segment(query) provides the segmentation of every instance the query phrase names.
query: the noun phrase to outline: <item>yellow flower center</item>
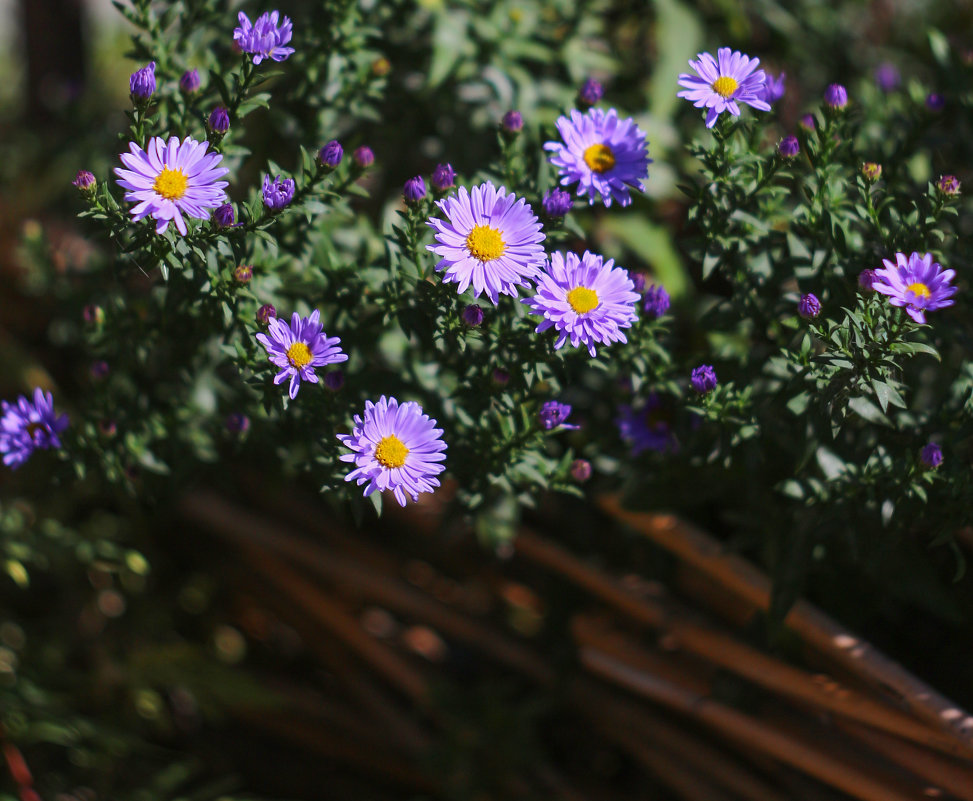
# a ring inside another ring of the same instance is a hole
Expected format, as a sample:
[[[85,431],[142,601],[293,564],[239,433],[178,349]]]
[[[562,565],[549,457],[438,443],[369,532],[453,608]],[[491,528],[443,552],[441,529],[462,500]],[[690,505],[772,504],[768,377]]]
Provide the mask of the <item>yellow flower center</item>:
[[[729,76],[720,76],[711,84],[711,88],[718,94],[725,99],[729,99],[739,86],[738,82],[733,78]]]
[[[575,312],[579,314],[584,314],[596,308],[599,304],[599,299],[597,294],[594,290],[580,286],[570,290],[567,294],[567,301]]]
[[[907,286],[907,290],[912,292],[916,296],[922,298],[927,298],[931,296],[931,291],[926,284],[919,282],[915,282]]]
[[[506,251],[506,246],[502,238],[501,232],[491,227],[483,225],[476,225],[467,237],[466,242],[467,249],[473,257],[482,262],[492,261],[499,258]]]
[[[298,369],[305,367],[312,359],[312,355],[307,345],[302,342],[295,342],[290,346],[286,352],[287,357],[292,366]]]
[[[175,200],[179,199],[185,195],[188,187],[188,181],[186,176],[181,169],[172,170],[166,167],[161,170],[156,178],[153,187],[156,192],[167,200]]]
[[[588,167],[594,172],[599,173],[603,173],[612,169],[615,165],[615,158],[613,152],[610,147],[604,144],[595,144],[590,146],[584,151],[583,158]]]
[[[375,459],[382,465],[387,468],[397,468],[402,467],[405,462],[409,450],[397,436],[393,435],[389,435],[382,438],[376,447],[374,454]]]

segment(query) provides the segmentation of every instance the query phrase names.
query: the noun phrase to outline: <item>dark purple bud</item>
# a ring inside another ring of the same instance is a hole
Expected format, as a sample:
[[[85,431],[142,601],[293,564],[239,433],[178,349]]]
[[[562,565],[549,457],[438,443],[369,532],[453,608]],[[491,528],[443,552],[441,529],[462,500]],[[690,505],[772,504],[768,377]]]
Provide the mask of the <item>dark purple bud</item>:
[[[252,265],[239,264],[233,271],[233,277],[236,282],[240,284],[247,284],[252,280],[253,274],[253,269]]]
[[[824,100],[827,107],[833,110],[839,110],[845,108],[848,103],[848,97],[846,87],[836,83],[828,86],[824,93]]]
[[[476,304],[472,304],[465,307],[461,315],[464,323],[471,327],[477,327],[481,325],[484,319],[484,313],[481,307]]]
[[[944,459],[941,447],[937,443],[930,442],[921,449],[920,455],[920,459],[923,465],[929,469],[935,469],[942,463]]]
[[[714,368],[709,365],[702,365],[692,370],[690,381],[693,390],[702,395],[710,392],[716,388],[718,381]]]
[[[647,278],[646,274],[642,272],[630,272],[629,275],[633,283],[633,287],[635,292],[641,295],[645,290],[645,286]]]
[[[225,203],[217,208],[214,214],[214,220],[217,226],[222,227],[230,227],[234,226],[235,218],[233,206],[229,203]]]
[[[455,172],[449,163],[437,165],[433,173],[431,181],[433,187],[436,191],[441,193],[453,188],[455,184]]]
[[[201,83],[197,69],[193,69],[184,73],[180,80],[180,90],[187,95],[192,95],[199,91]]]
[[[415,205],[422,201],[426,195],[426,188],[424,180],[421,176],[416,176],[406,181],[403,188],[403,196],[406,203],[410,205]]]
[[[276,317],[276,310],[274,306],[270,304],[263,304],[258,310],[256,314],[256,320],[259,325],[267,325],[270,319]]]
[[[930,93],[927,97],[925,103],[926,107],[931,111],[939,112],[945,107],[945,98],[942,94],[936,93]]]
[[[224,106],[217,106],[212,111],[208,119],[208,124],[209,130],[215,134],[222,135],[228,131],[230,126],[230,121],[228,111]]]
[[[334,392],[338,391],[344,386],[345,378],[343,371],[339,369],[335,369],[326,373],[323,377],[323,382],[326,388]]]
[[[501,128],[504,133],[511,135],[516,135],[523,129],[523,118],[519,111],[511,110],[504,114],[501,123]]]
[[[264,179],[262,189],[263,204],[270,210],[276,212],[286,207],[294,197],[296,186],[294,179],[275,176],[272,180],[268,174]]]
[[[551,430],[559,426],[562,426],[567,429],[576,429],[580,426],[572,425],[568,425],[566,422],[571,413],[572,409],[570,405],[551,400],[544,403],[541,408],[538,414],[541,425],[545,430]]]
[[[89,304],[84,307],[82,313],[85,323],[101,326],[104,322],[105,318],[104,310],[100,306],[93,304]]]
[[[959,194],[960,190],[960,182],[955,175],[942,175],[936,183],[936,187],[939,192],[946,196],[954,196]]]
[[[371,148],[363,145],[356,149],[353,154],[353,159],[356,165],[362,169],[366,169],[374,163],[375,157]]]
[[[821,304],[818,298],[812,293],[808,293],[801,296],[798,307],[798,312],[801,317],[807,319],[812,319],[818,317],[821,312]]]
[[[231,433],[236,434],[241,434],[247,431],[250,426],[250,420],[246,414],[235,412],[228,415],[225,420],[226,429]]]
[[[796,136],[786,136],[778,145],[778,153],[784,158],[792,158],[798,155],[800,151],[800,145]]]
[[[646,291],[643,300],[643,311],[651,318],[658,318],[666,314],[670,306],[670,297],[666,290],[660,285],[652,285]]]
[[[813,115],[809,113],[804,115],[799,119],[798,124],[803,130],[812,131],[815,129],[815,119]]]
[[[96,186],[96,178],[91,172],[84,170],[79,170],[72,184],[83,193],[92,193]]]
[[[864,162],[861,168],[861,173],[868,183],[872,184],[878,181],[882,174],[882,165],[874,162]]]
[[[318,156],[320,162],[322,166],[330,170],[336,169],[340,164],[343,158],[343,146],[336,140],[332,140],[320,149]]]
[[[552,220],[562,218],[570,211],[573,205],[573,199],[569,192],[556,188],[554,188],[545,193],[542,200],[542,208],[544,216]]]
[[[893,91],[899,87],[901,80],[899,71],[894,64],[888,62],[884,62],[876,68],[874,75],[875,82],[880,90],[887,93]]]
[[[107,377],[110,372],[110,368],[108,362],[103,360],[99,360],[91,364],[90,369],[90,374],[93,379],[97,380],[101,380]]]
[[[858,276],[858,286],[865,291],[874,291],[874,285],[878,277],[877,271],[873,269],[865,269]]]
[[[583,459],[575,459],[570,466],[570,473],[573,479],[578,483],[585,483],[591,478],[593,470],[590,461]]]
[[[138,70],[130,76],[130,95],[134,102],[138,103],[143,102],[149,99],[156,89],[156,84],[155,71],[156,63],[153,61],[146,66]]]
[[[590,78],[585,81],[578,93],[578,104],[583,107],[588,107],[593,106],[600,102],[604,94],[603,86],[598,82]]]

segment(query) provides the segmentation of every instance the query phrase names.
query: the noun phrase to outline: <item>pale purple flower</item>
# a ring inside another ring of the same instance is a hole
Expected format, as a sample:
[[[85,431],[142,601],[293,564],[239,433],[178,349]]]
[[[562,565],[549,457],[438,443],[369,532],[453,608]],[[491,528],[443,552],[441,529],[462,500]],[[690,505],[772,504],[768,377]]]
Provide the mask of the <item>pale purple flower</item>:
[[[953,305],[954,301],[949,299],[959,290],[950,284],[956,273],[951,269],[943,270],[940,264],[933,261],[932,255],[914,252],[908,256],[902,253],[895,254],[895,262],[883,258],[884,269],[877,270],[873,288],[877,292],[887,295],[892,305],[905,308],[910,317],[918,323],[926,323],[925,312],[936,310]]]
[[[786,73],[782,72],[776,79],[768,73],[765,73],[765,82],[761,97],[766,103],[772,105],[781,99],[785,93],[785,85]]]
[[[278,10],[263,14],[252,24],[244,12],[239,12],[238,19],[240,26],[234,29],[233,38],[242,51],[252,55],[253,64],[258,65],[266,58],[279,62],[288,58],[296,50],[285,46],[292,38],[293,28],[291,20],[285,15],[279,25],[280,17]]]
[[[457,193],[435,203],[447,219],[430,218],[427,223],[434,231],[437,244],[426,247],[441,258],[435,269],[443,273],[444,283],[456,283],[461,294],[472,284],[475,298],[484,293],[496,305],[501,293],[517,297],[517,287],[529,286],[528,279],[537,275],[545,257],[542,241],[545,237],[539,221],[526,201],[487,182],[468,190],[461,186]]]
[[[588,197],[589,204],[594,204],[599,197],[606,206],[611,206],[613,199],[623,206],[631,204],[629,187],[644,191],[642,180],[647,177],[649,163],[646,136],[630,117],[620,121],[615,109],[604,110],[593,108],[584,114],[572,109],[570,118],[561,116],[555,124],[564,142],[546,142],[544,148],[552,152],[549,158],[550,163],[559,169],[560,184],[566,186],[577,184],[576,195]]]
[[[542,315],[544,319],[535,330],[539,333],[553,327],[559,333],[554,349],[559,349],[569,340],[573,347],[586,346],[591,356],[596,356],[596,343],[608,345],[614,342],[628,342],[622,329],[631,327],[638,317],[634,307],[640,298],[627,271],[613,266],[613,260],[586,251],[580,259],[575,253],[552,253],[547,269],[537,279],[538,294],[522,301],[530,307],[532,314]]]
[[[388,399],[383,395],[377,403],[366,401],[364,415],[355,415],[353,433],[336,435],[340,442],[353,451],[340,457],[341,461],[354,463],[355,469],[346,475],[345,481],[356,481],[358,485],[367,484],[364,493],[365,498],[377,490],[391,490],[399,506],[405,506],[408,496],[417,502],[419,493],[434,491],[440,484],[438,476],[444,469],[446,444],[442,438],[443,430],[436,428],[436,421],[425,414],[419,404],[412,402],[399,403],[394,397]]]
[[[728,110],[733,117],[741,114],[739,103],[745,103],[758,110],[769,111],[771,106],[763,98],[766,77],[763,70],[757,70],[759,59],[752,59],[738,51],[733,51],[729,48],[719,48],[716,59],[709,53],[699,53],[696,61],[690,60],[689,64],[698,75],[679,74],[678,84],[685,88],[676,95],[691,101],[698,108],[707,108],[706,128],[712,128],[720,114]]]
[[[160,137],[152,137],[144,151],[134,142],[129,144],[130,153],[121,153],[120,158],[127,169],[115,168],[119,185],[127,190],[124,200],[138,204],[129,210],[136,222],[150,215],[157,221],[156,232],[160,234],[165,232],[170,221],[174,222],[179,234],[186,235],[187,227],[183,215],[198,219],[209,219],[210,211],[227,200],[223,189],[229,184],[218,179],[227,173],[228,169],[217,166],[224,157],[216,152],[207,153],[208,143],[197,141],[188,136],[180,143],[177,137],[171,137],[167,143]]]
[[[255,337],[265,349],[271,362],[281,369],[274,379],[274,384],[280,384],[290,376],[289,397],[293,400],[298,393],[301,381],[319,383],[313,368],[346,361],[348,357],[338,346],[340,339],[336,337],[328,338],[320,322],[320,312],[316,310],[306,319],[294,312],[289,326],[276,316],[268,320],[268,334],[258,333]]]
[[[67,427],[70,422],[66,414],[56,415],[53,408],[53,396],[38,387],[34,390],[32,403],[26,396],[20,396],[15,403],[0,402],[0,453],[3,457],[3,463],[13,469],[19,468],[38,449],[62,448],[59,436]]]

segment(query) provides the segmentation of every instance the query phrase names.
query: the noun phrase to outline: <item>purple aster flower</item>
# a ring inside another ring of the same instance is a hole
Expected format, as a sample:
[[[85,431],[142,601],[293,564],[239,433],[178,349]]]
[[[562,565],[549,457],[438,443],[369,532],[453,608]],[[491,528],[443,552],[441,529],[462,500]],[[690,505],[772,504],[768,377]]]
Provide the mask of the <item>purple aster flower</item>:
[[[904,253],[895,253],[895,262],[883,258],[884,269],[877,270],[873,287],[875,291],[889,296],[889,302],[895,306],[904,307],[911,318],[919,323],[926,323],[924,311],[932,311],[953,305],[955,301],[948,299],[959,290],[948,283],[956,276],[953,269],[943,270],[940,264],[933,261],[932,255],[914,252],[907,257]]]
[[[828,86],[824,93],[824,101],[827,107],[834,110],[842,109],[846,107],[848,102],[848,97],[846,88],[839,84],[835,83]]]
[[[822,308],[819,299],[812,293],[808,293],[801,296],[798,306],[798,312],[801,317],[807,319],[812,319],[819,316]]]
[[[578,93],[578,102],[581,107],[590,107],[595,105],[602,99],[604,92],[602,84],[590,78],[585,81]]]
[[[864,178],[870,183],[875,183],[881,178],[882,172],[882,165],[874,162],[866,162],[862,164],[861,172]]]
[[[876,84],[880,90],[887,93],[896,90],[900,84],[901,80],[899,71],[894,64],[887,62],[883,62],[875,69],[874,78]]]
[[[778,145],[778,153],[784,158],[792,158],[798,155],[800,151],[800,145],[796,136],[786,136]]]
[[[540,333],[554,326],[559,334],[555,349],[561,348],[569,339],[573,347],[586,346],[591,356],[596,356],[595,343],[628,342],[621,329],[631,327],[637,318],[635,307],[640,298],[627,271],[613,266],[612,259],[604,261],[602,256],[586,251],[580,259],[575,253],[553,253],[546,271],[537,279],[538,294],[522,301],[530,307],[533,314],[541,315],[545,318],[534,331]]]
[[[96,186],[96,178],[91,172],[84,170],[79,170],[72,184],[83,193],[93,192]]]
[[[766,77],[763,70],[757,70],[759,59],[753,59],[729,48],[719,48],[716,59],[709,53],[699,53],[696,61],[690,60],[689,64],[698,75],[680,74],[678,80],[679,85],[685,88],[676,95],[691,101],[698,108],[707,108],[706,128],[712,128],[721,112],[728,111],[734,116],[739,116],[741,112],[738,103],[745,103],[758,110],[769,111],[771,107],[763,98]]]
[[[216,106],[209,115],[207,123],[209,130],[216,134],[223,135],[229,130],[230,124],[228,109],[222,106]]]
[[[627,405],[619,405],[616,421],[621,438],[630,445],[632,457],[646,450],[662,452],[674,452],[678,450],[678,443],[672,431],[672,419],[670,406],[664,403],[658,394],[652,393],[640,408]]]
[[[250,420],[248,416],[239,412],[235,412],[228,415],[225,420],[225,427],[230,433],[237,434],[245,433],[250,428]]]
[[[926,106],[929,110],[939,112],[945,107],[945,98],[942,94],[936,93],[930,93],[927,97],[925,103]]]
[[[959,194],[961,184],[955,175],[942,175],[936,183],[936,187],[939,192],[947,196],[954,196]]]
[[[542,208],[545,217],[551,220],[562,218],[571,210],[573,203],[573,199],[569,192],[556,188],[552,188],[542,197]]]
[[[799,119],[798,124],[801,128],[807,131],[813,131],[816,126],[815,117],[809,113],[804,115]]]
[[[156,82],[155,73],[156,63],[153,61],[146,66],[133,73],[130,77],[130,94],[133,100],[137,102],[144,102],[156,91]]]
[[[279,26],[278,22],[280,18],[278,10],[262,14],[252,25],[245,12],[239,12],[238,19],[240,26],[234,29],[233,38],[242,51],[252,55],[253,64],[259,65],[266,57],[278,62],[285,60],[290,55],[295,52],[294,48],[284,46],[292,39],[292,24],[290,19],[284,16]]]
[[[549,400],[543,404],[538,414],[541,425],[545,430],[551,430],[560,426],[566,429],[578,430],[581,426],[569,424],[566,422],[571,413],[572,407],[567,404],[563,404],[553,400]]]
[[[424,180],[421,176],[416,176],[406,181],[403,188],[403,196],[406,203],[410,205],[417,204],[426,197],[426,188]]]
[[[647,277],[645,273],[638,271],[634,272],[630,272],[630,276],[633,282],[633,287],[634,291],[641,295],[645,290],[645,285]]]
[[[930,442],[921,449],[920,455],[920,459],[923,465],[929,469],[935,469],[942,463],[944,459],[941,447],[934,442]]]
[[[293,313],[290,325],[275,317],[268,320],[268,334],[258,333],[256,337],[266,350],[270,361],[281,369],[274,379],[274,384],[280,384],[290,376],[289,397],[294,400],[298,392],[301,380],[317,384],[318,378],[314,371],[314,367],[343,362],[349,358],[338,346],[340,339],[336,337],[328,338],[322,329],[319,310],[315,310],[308,318],[302,318],[297,313]]]
[[[461,315],[463,322],[470,327],[477,327],[481,325],[484,319],[484,313],[481,307],[477,304],[472,304],[465,307]]]
[[[213,216],[216,225],[220,227],[233,227],[235,222],[235,218],[233,206],[229,203],[225,203],[217,208]]]
[[[767,104],[772,105],[781,99],[785,93],[785,85],[786,73],[782,72],[775,80],[769,73],[765,73],[765,82],[763,90],[760,96]]]
[[[217,166],[223,158],[218,152],[207,153],[208,143],[197,141],[188,136],[180,143],[177,137],[171,137],[167,143],[160,137],[152,137],[144,151],[134,142],[129,144],[130,153],[122,153],[119,157],[127,169],[115,168],[119,185],[127,190],[124,200],[137,203],[130,211],[135,221],[151,216],[157,221],[156,232],[160,234],[165,232],[170,221],[174,222],[179,234],[186,235],[187,227],[183,215],[198,219],[208,219],[210,210],[227,201],[223,189],[229,184],[218,179],[227,173],[228,169]]]
[[[578,483],[586,483],[591,477],[593,472],[591,463],[587,460],[583,459],[575,459],[571,465],[569,471],[573,479]]]
[[[692,370],[690,381],[693,390],[702,395],[709,393],[716,388],[718,381],[714,368],[710,365],[703,364]]]
[[[460,186],[457,194],[435,202],[447,219],[430,218],[427,224],[435,230],[436,245],[426,247],[441,258],[435,269],[444,271],[443,282],[458,284],[458,292],[463,293],[472,283],[475,298],[484,292],[496,306],[500,293],[517,297],[517,286],[529,286],[528,279],[537,275],[545,257],[541,243],[545,237],[539,221],[526,201],[487,182],[468,190]]]
[[[181,76],[179,84],[181,91],[189,96],[199,91],[201,83],[197,68],[186,72]]]
[[[323,378],[323,382],[326,388],[333,392],[337,392],[344,386],[345,380],[344,372],[338,368],[325,374]]]
[[[666,314],[670,306],[670,297],[666,290],[660,285],[653,285],[648,288],[643,297],[643,311],[652,318],[658,318]]]
[[[437,165],[433,173],[431,181],[433,187],[437,192],[441,193],[445,192],[454,187],[455,181],[455,172],[449,163]]]
[[[371,148],[363,145],[355,150],[352,158],[358,168],[362,169],[366,169],[374,163],[375,157]]]
[[[293,198],[295,191],[295,181],[290,178],[282,179],[279,175],[271,179],[268,174],[264,179],[262,190],[263,203],[270,211],[279,211],[288,205]]]
[[[240,284],[247,284],[253,279],[253,269],[252,265],[240,264],[234,269],[233,274],[234,280]]]
[[[340,164],[343,158],[344,151],[342,145],[336,140],[331,140],[319,150],[318,158],[321,165],[330,170],[336,169]]]
[[[61,448],[59,436],[67,427],[69,423],[67,415],[55,415],[51,393],[46,393],[39,387],[34,390],[32,403],[26,396],[20,396],[15,403],[0,402],[0,452],[3,456],[3,463],[13,469],[19,468],[36,449]]]
[[[604,111],[593,107],[585,115],[573,109],[570,118],[561,116],[555,124],[564,142],[547,142],[543,147],[553,153],[548,157],[551,164],[559,168],[560,184],[566,186],[577,183],[577,196],[587,195],[591,205],[599,196],[607,207],[614,200],[624,207],[631,203],[629,187],[644,191],[642,179],[647,177],[649,160],[645,133],[639,129],[631,117],[620,121],[615,109]]]
[[[261,325],[268,325],[270,320],[271,319],[276,317],[276,310],[274,306],[270,304],[262,304],[259,308],[255,316],[256,322]]]
[[[866,269],[861,271],[858,277],[858,284],[861,289],[865,291],[874,291],[874,285],[878,278],[877,271],[872,269]]]
[[[366,401],[364,416],[355,415],[352,434],[337,435],[342,444],[351,449],[352,453],[340,456],[342,461],[354,463],[356,468],[346,475],[345,481],[356,481],[358,485],[367,484],[364,494],[366,498],[376,490],[391,490],[400,506],[405,506],[407,494],[416,502],[420,492],[432,492],[440,483],[437,477],[444,469],[446,444],[441,437],[443,430],[436,428],[436,421],[428,417],[416,402],[399,403],[395,398],[387,398],[383,395],[377,403]]]
[[[501,121],[501,128],[504,133],[514,135],[520,132],[523,127],[523,118],[519,111],[511,110],[505,113]]]

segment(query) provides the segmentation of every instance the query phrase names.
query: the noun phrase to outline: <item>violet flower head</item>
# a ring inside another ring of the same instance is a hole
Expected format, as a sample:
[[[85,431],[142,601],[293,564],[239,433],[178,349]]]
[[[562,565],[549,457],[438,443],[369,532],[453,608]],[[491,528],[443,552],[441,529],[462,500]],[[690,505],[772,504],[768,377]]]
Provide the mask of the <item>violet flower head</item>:
[[[253,24],[242,10],[238,15],[239,27],[235,28],[233,34],[234,41],[244,53],[251,54],[253,63],[257,66],[266,58],[279,62],[287,59],[296,50],[285,45],[292,39],[293,27],[290,19],[284,15],[281,21],[278,10],[263,13]]]
[[[542,198],[542,208],[545,218],[552,220],[563,218],[571,209],[573,205],[573,198],[569,192],[556,188],[551,188]]]
[[[770,105],[772,105],[779,101],[785,94],[785,85],[786,73],[782,72],[775,80],[769,73],[765,73],[765,82],[761,98]]]
[[[633,290],[640,295],[644,293],[647,276],[644,272],[638,271],[633,271],[629,273],[633,283]]]
[[[69,423],[67,415],[56,415],[53,408],[53,396],[38,387],[34,390],[33,401],[22,395],[13,404],[5,401],[0,402],[0,452],[3,458],[3,463],[12,469],[16,469],[26,462],[33,452],[38,449],[62,448],[59,436],[67,427]]]
[[[801,296],[798,305],[798,312],[801,317],[805,319],[812,319],[819,316],[822,308],[819,299],[812,293],[808,293]]]
[[[595,105],[600,102],[604,94],[604,90],[601,83],[590,78],[588,78],[579,90],[578,95],[578,104],[582,107],[590,107]]]
[[[946,196],[955,196],[959,194],[961,184],[955,175],[943,175],[937,180],[936,185],[937,190],[942,194]]]
[[[883,169],[881,164],[873,162],[866,162],[862,164],[861,173],[868,183],[876,183],[881,177]]]
[[[443,276],[443,283],[456,283],[459,294],[472,285],[475,298],[485,293],[496,306],[500,293],[517,297],[517,287],[529,287],[529,279],[535,278],[544,262],[545,254],[541,243],[545,237],[539,221],[526,201],[488,181],[469,190],[461,186],[456,194],[435,202],[445,219],[430,217],[426,224],[434,229],[436,244],[426,247],[441,258],[435,267]]]
[[[577,184],[576,195],[588,197],[589,206],[600,199],[607,208],[616,200],[622,207],[631,204],[630,187],[644,192],[642,180],[647,178],[649,162],[646,135],[630,117],[620,121],[616,109],[603,110],[593,107],[585,114],[572,109],[570,117],[561,116],[555,124],[562,140],[546,142],[543,149],[550,151],[549,162],[558,168],[562,187]]]
[[[878,276],[877,271],[873,269],[866,269],[861,271],[858,277],[858,286],[864,291],[874,291],[874,286]]]
[[[542,428],[546,430],[551,430],[560,426],[565,429],[576,430],[581,426],[566,423],[573,409],[569,404],[564,404],[551,400],[544,403],[538,413],[538,415]]]
[[[421,176],[416,176],[406,181],[403,188],[403,197],[407,205],[415,205],[422,201],[426,196],[426,188],[424,180]]]
[[[705,395],[716,388],[718,381],[714,368],[710,365],[701,365],[692,370],[690,381],[692,389],[701,395]]]
[[[262,190],[263,203],[270,210],[274,212],[279,211],[287,206],[294,197],[296,185],[293,179],[276,176],[272,179],[268,174],[264,179]]]
[[[191,95],[199,91],[201,84],[199,74],[197,69],[193,69],[186,72],[181,76],[179,84],[181,90],[184,94]]]
[[[782,158],[793,158],[799,154],[800,150],[799,140],[794,136],[788,136],[783,138],[778,145],[778,152]]]
[[[676,95],[692,102],[696,108],[707,108],[706,128],[712,128],[720,114],[727,110],[732,116],[740,116],[740,103],[744,103],[758,110],[769,111],[770,106],[763,96],[765,88],[766,78],[764,71],[758,69],[759,59],[752,59],[738,51],[733,51],[729,48],[719,48],[716,59],[709,53],[699,53],[696,61],[690,60],[689,65],[697,74],[679,74],[678,83],[685,88]]]
[[[364,145],[357,148],[353,153],[353,160],[358,168],[362,169],[366,169],[374,163],[375,159],[374,153],[370,147]]]
[[[220,228],[233,227],[235,224],[235,216],[233,207],[231,203],[225,203],[216,209],[213,216],[215,224]]]
[[[253,266],[246,264],[239,264],[234,268],[233,277],[236,282],[242,285],[248,284],[253,279]]]
[[[259,308],[255,316],[256,322],[261,325],[268,325],[270,320],[271,319],[276,317],[276,310],[274,306],[270,304],[262,304]]]
[[[84,170],[80,170],[73,181],[71,182],[77,189],[83,193],[88,193],[93,192],[96,186],[96,179],[92,172]]]
[[[477,304],[470,304],[465,307],[461,314],[461,318],[466,325],[472,328],[478,327],[483,323],[484,317],[483,309]]]
[[[895,65],[889,62],[882,62],[875,70],[874,75],[874,79],[877,86],[882,92],[889,93],[895,91],[899,86],[901,82],[901,77],[899,71]]]
[[[209,143],[197,141],[187,136],[182,142],[172,136],[167,143],[160,137],[152,137],[144,151],[133,141],[129,146],[130,152],[121,154],[120,158],[125,168],[114,168],[119,185],[126,190],[124,200],[138,204],[129,210],[135,222],[151,215],[157,222],[156,233],[163,234],[171,221],[179,233],[185,237],[187,230],[184,215],[198,219],[208,219],[211,209],[221,206],[226,200],[224,189],[228,184],[218,180],[230,170],[218,166],[224,156],[215,152],[207,152]]]
[[[431,182],[435,191],[439,193],[443,193],[455,187],[455,172],[449,163],[445,163],[437,165],[432,175]]]
[[[621,404],[618,408],[618,416],[615,421],[621,438],[629,444],[632,456],[636,456],[640,453],[647,450],[659,452],[677,452],[679,446],[672,429],[672,415],[670,405],[664,402],[657,393],[652,393],[640,407]]]
[[[437,422],[425,414],[419,404],[412,402],[399,403],[394,397],[387,398],[383,395],[376,404],[366,400],[364,415],[355,415],[353,432],[336,435],[340,442],[353,452],[340,456],[341,461],[354,463],[355,468],[345,476],[345,480],[367,485],[363,493],[366,498],[377,490],[391,490],[399,506],[405,506],[408,496],[416,502],[420,493],[434,491],[440,484],[438,476],[444,469],[446,444],[442,438],[443,430],[435,427]]]
[[[845,108],[848,103],[848,96],[846,88],[840,84],[835,83],[828,86],[824,93],[824,100],[825,104],[829,109],[838,110]]]
[[[904,307],[911,318],[921,324],[926,322],[925,312],[936,310],[953,305],[954,301],[950,299],[959,290],[950,284],[956,274],[952,269],[943,270],[940,264],[933,261],[932,255],[914,252],[908,256],[902,253],[895,254],[895,262],[883,259],[884,269],[876,270],[876,279],[873,285],[874,290],[889,297],[889,302],[894,306]]]
[[[622,329],[631,327],[637,319],[635,305],[640,298],[627,271],[614,266],[613,260],[586,251],[580,258],[574,253],[553,252],[545,271],[537,279],[537,295],[521,301],[530,307],[530,313],[544,318],[534,331],[539,334],[553,327],[559,335],[554,348],[559,349],[569,341],[573,347],[585,346],[593,358],[596,354],[596,344],[609,345],[614,342],[628,342]]]
[[[518,134],[523,128],[523,119],[521,113],[515,110],[510,110],[503,115],[501,122],[501,128],[504,133],[512,135]]]
[[[570,474],[576,483],[585,483],[591,478],[593,471],[591,463],[587,460],[583,459],[575,459],[572,463],[569,469]]]
[[[133,73],[130,77],[130,95],[134,102],[142,102],[147,101],[156,90],[156,82],[155,73],[156,63],[153,61],[146,66]]]
[[[645,314],[654,319],[661,317],[667,313],[670,307],[671,300],[669,294],[661,285],[653,284],[646,291],[643,297],[643,310]]]
[[[313,368],[347,361],[348,357],[339,347],[340,338],[327,336],[320,321],[320,312],[316,310],[306,319],[294,312],[289,326],[277,316],[268,320],[268,334],[258,333],[255,337],[265,349],[271,362],[281,369],[273,380],[276,385],[290,378],[289,397],[294,400],[299,390],[301,382],[319,383]]]
[[[215,134],[223,135],[230,129],[230,121],[228,109],[222,106],[216,106],[211,112],[208,118],[207,123],[208,129]]]
[[[336,169],[340,164],[343,158],[344,153],[342,145],[336,140],[331,140],[322,147],[318,154],[318,159],[322,166],[330,170]]]
[[[815,130],[816,124],[814,115],[809,113],[801,117],[798,122],[799,127],[807,131],[811,131]]]
[[[921,463],[928,469],[935,469],[943,462],[944,458],[941,447],[934,442],[930,442],[921,449],[920,456]]]

